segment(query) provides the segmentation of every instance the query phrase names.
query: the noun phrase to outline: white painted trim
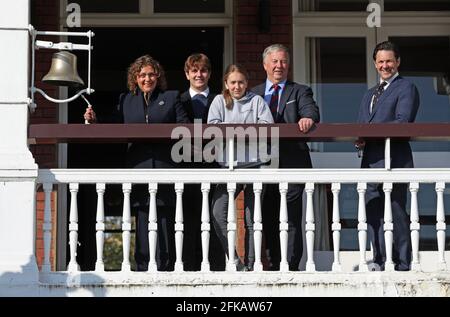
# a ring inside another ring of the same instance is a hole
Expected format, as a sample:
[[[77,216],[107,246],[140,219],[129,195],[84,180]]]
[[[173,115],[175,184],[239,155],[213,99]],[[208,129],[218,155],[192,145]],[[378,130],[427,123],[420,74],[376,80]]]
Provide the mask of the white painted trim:
[[[413,182],[427,183],[450,182],[450,168],[394,168],[390,170],[380,169],[363,169],[357,168],[351,169],[347,168],[337,169],[262,169],[257,170],[247,169],[238,169],[231,171],[224,169],[209,169],[205,170],[191,169],[177,169],[177,173],[173,174],[173,169],[39,169],[37,183],[77,183],[84,184],[105,183],[109,184],[136,183],[146,184],[150,181],[156,183],[201,183],[210,182],[213,178],[223,183],[252,183],[256,182],[269,183],[335,183],[380,182],[406,183]]]

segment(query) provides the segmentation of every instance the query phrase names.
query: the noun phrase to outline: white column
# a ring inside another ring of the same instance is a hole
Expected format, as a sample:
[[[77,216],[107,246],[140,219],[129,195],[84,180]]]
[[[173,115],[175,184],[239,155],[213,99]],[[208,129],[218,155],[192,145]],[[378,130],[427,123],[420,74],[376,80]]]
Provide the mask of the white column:
[[[288,187],[288,183],[279,183],[280,199],[279,225],[280,235],[280,249],[281,253],[280,272],[289,272],[289,265],[287,259],[288,237],[288,221],[287,200],[287,196],[286,198]]]
[[[306,246],[307,250],[306,271],[309,272],[315,272],[314,253],[314,241],[315,229],[314,216],[313,203],[314,183],[306,183],[305,190],[307,195],[306,210],[306,224],[305,228],[306,234]]]
[[[367,235],[366,211],[365,196],[367,187],[367,183],[357,183],[357,189],[359,198],[358,201],[358,237],[360,257],[359,266],[359,272],[368,272],[368,267],[366,257]]]
[[[416,271],[420,271],[421,269],[419,258],[419,243],[420,225],[419,220],[418,201],[417,196],[419,188],[419,183],[410,183],[409,189],[411,194],[411,203],[410,222],[411,220],[410,227],[411,233],[412,251],[412,255],[411,270]]]
[[[236,183],[227,183],[228,197],[228,212],[227,219],[228,225],[227,223],[228,237],[227,235],[228,241],[228,261],[226,265],[226,271],[236,271],[235,254],[236,231],[237,227],[236,222],[236,215],[234,195],[236,190]]]
[[[254,197],[254,245],[255,255],[254,272],[260,272],[263,270],[263,266],[261,260],[262,234],[262,228],[263,230],[262,222],[261,201],[262,183],[253,183]]]
[[[333,222],[332,224],[333,240],[334,260],[332,266],[332,272],[338,272],[342,271],[342,268],[340,260],[340,236],[341,226],[340,221],[339,198],[339,194],[341,187],[341,183],[333,183],[331,188],[333,195],[333,209],[332,216]]]
[[[79,266],[76,259],[77,254],[78,238],[78,216],[77,199],[77,195],[79,187],[79,183],[69,183],[69,189],[71,194],[71,198],[69,218],[69,235],[70,257],[70,261],[68,265],[68,272],[76,272],[80,270]]]
[[[50,256],[51,244],[52,223],[51,212],[51,195],[53,184],[51,183],[44,183],[43,186],[45,198],[44,203],[44,220],[42,230],[43,228],[44,250],[44,259],[42,267],[42,272],[50,272],[51,270]]]
[[[393,241],[393,221],[392,214],[391,195],[393,184],[391,183],[383,183],[383,190],[385,195],[384,218],[384,230],[385,242],[386,254],[385,271],[394,271],[394,265],[392,257]]]
[[[445,219],[444,200],[443,193],[445,189],[445,183],[441,182],[437,182],[435,188],[437,196],[436,225],[437,234],[438,254],[438,270],[446,270],[445,249],[445,236],[446,226]]]
[[[35,211],[37,166],[27,145],[29,86],[28,82],[30,37],[27,30],[29,23],[29,0],[16,0],[14,1],[0,1],[0,28],[18,28],[23,30],[0,30],[0,67],[1,71],[0,82],[0,284],[24,284],[33,287],[38,283],[38,269],[35,256],[36,215]]]
[[[123,260],[121,268],[121,271],[127,272],[131,271],[130,256],[131,220],[130,195],[132,187],[132,183],[122,183],[123,199],[123,204],[122,225],[122,229],[123,251]]]
[[[184,228],[183,221],[184,221],[183,216],[183,205],[182,196],[184,187],[184,183],[175,183],[176,200],[175,223],[175,238],[176,260],[174,270],[176,272],[183,272],[183,261],[182,261]]]
[[[103,252],[104,248],[104,232],[105,228],[104,219],[104,199],[105,187],[106,189],[105,183],[96,183],[97,199],[96,222],[96,238],[97,258],[95,266],[95,271],[103,272],[104,270]]]
[[[157,272],[156,254],[157,234],[157,215],[156,200],[156,196],[158,184],[156,183],[149,183],[148,186],[150,196],[149,211],[149,222],[148,226],[149,234],[148,232],[149,242],[149,253],[150,257],[149,261],[148,270],[150,272]]]
[[[210,231],[209,196],[210,187],[210,183],[201,183],[202,199],[201,225],[202,251],[202,255],[201,272],[210,272],[209,253]]]

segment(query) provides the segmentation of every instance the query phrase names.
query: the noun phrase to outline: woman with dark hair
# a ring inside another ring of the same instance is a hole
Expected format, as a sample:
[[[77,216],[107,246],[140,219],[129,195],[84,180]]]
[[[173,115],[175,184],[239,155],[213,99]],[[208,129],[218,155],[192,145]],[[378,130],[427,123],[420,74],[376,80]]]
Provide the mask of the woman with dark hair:
[[[135,60],[128,69],[128,92],[120,95],[117,111],[112,121],[117,122],[134,124],[139,123],[145,124],[164,123],[190,123],[187,115],[180,101],[179,92],[166,90],[166,80],[163,68],[158,61],[148,55],[144,55]],[[175,259],[174,224],[175,206],[175,195],[173,185],[158,185],[157,200],[158,234],[157,245],[157,262],[158,270],[163,271],[173,270]],[[131,197],[132,206],[136,216],[136,242],[135,257],[138,272],[148,270],[149,254],[148,229],[149,194],[147,185],[134,185],[132,190]],[[166,143],[134,143],[129,145],[126,160],[127,168],[172,168],[177,167],[171,158],[171,147]],[[91,123],[97,121],[95,113],[90,106],[84,114],[84,119]]]

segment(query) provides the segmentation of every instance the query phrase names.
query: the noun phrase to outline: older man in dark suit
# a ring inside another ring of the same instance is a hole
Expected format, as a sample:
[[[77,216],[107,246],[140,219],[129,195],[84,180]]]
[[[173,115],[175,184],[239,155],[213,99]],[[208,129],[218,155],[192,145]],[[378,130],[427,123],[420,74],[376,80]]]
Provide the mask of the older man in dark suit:
[[[414,84],[399,76],[398,69],[400,62],[400,56],[398,48],[392,42],[382,42],[376,46],[373,55],[374,63],[380,78],[378,85],[370,89],[362,99],[358,119],[358,123],[401,123],[414,122],[419,106],[419,94]],[[409,232],[409,221],[406,212],[407,184],[394,184],[391,197],[392,207],[394,244],[393,253],[393,260],[395,264],[395,270],[408,271],[411,260],[411,242]],[[368,234],[373,246],[374,256],[374,262],[383,269],[386,258],[383,223],[384,211],[384,194],[382,184],[372,184],[367,185],[366,204],[368,228]],[[357,147],[364,150],[361,168],[385,168],[385,161],[384,156],[385,150],[384,141],[369,142],[357,141]],[[391,168],[413,168],[413,160],[411,148],[407,141],[397,141],[391,143]]]
[[[320,120],[319,110],[313,98],[313,94],[310,87],[287,80],[290,61],[289,49],[280,44],[275,44],[266,48],[263,53],[263,65],[267,75],[266,82],[251,89],[255,93],[264,97],[271,110],[275,123],[297,123],[302,133],[307,133],[314,123]],[[271,270],[278,270],[280,259],[279,218],[279,191],[277,185],[266,185],[263,200],[263,223],[266,248],[268,253]],[[288,250],[287,254],[290,270],[297,271],[302,254],[302,234],[301,229],[303,184],[289,184],[287,195],[288,221]],[[279,146],[279,168],[312,168],[308,145],[303,141],[285,141],[281,140]]]

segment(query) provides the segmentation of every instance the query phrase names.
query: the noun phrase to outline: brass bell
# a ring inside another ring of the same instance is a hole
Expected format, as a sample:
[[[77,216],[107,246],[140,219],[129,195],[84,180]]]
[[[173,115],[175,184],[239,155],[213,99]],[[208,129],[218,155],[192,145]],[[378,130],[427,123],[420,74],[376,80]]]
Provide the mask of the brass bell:
[[[84,85],[83,81],[78,74],[77,69],[77,59],[76,55],[66,51],[61,51],[53,54],[51,67],[47,75],[44,76],[42,80],[44,83],[48,83],[53,85],[62,86],[68,86],[75,87]]]

